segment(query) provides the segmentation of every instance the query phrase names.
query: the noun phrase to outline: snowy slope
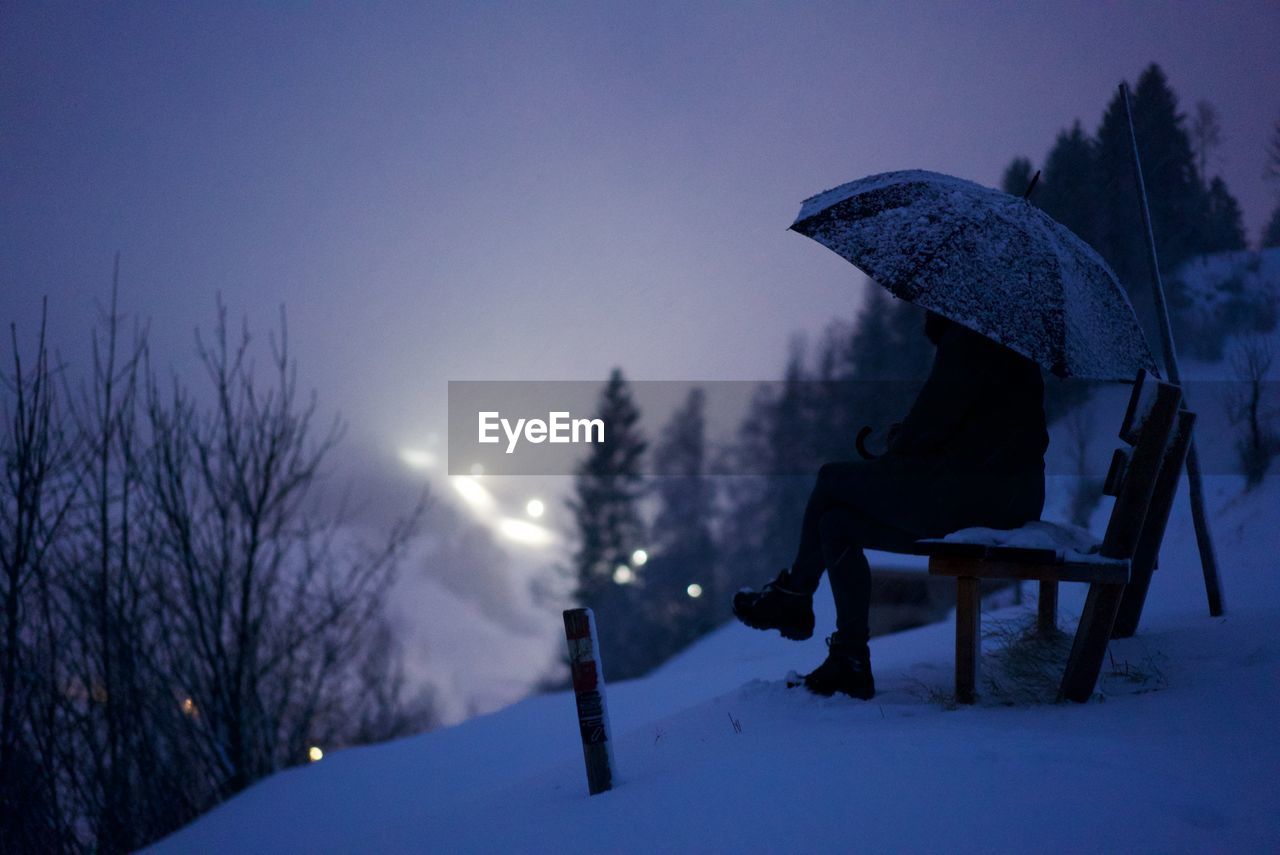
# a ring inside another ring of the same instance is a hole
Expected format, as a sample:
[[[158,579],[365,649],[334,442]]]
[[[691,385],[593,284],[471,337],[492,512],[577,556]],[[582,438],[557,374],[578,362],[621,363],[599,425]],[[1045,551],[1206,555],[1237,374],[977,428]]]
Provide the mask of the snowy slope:
[[[990,695],[976,709],[947,709],[954,630],[948,622],[873,641],[879,695],[873,703],[815,698],[781,685],[787,670],[813,667],[825,654],[820,636],[799,645],[732,625],[707,637],[646,679],[609,687],[621,783],[612,793],[588,798],[571,695],[540,696],[451,728],[383,745],[328,754],[321,763],[275,775],[158,845],[160,852],[551,851],[806,851],[842,849],[917,851],[1101,850],[1274,851],[1280,848],[1280,815],[1268,793],[1280,769],[1273,719],[1280,702],[1280,473],[1256,492],[1241,496],[1240,479],[1222,475],[1207,481],[1229,615],[1208,618],[1185,492],[1179,498],[1139,636],[1111,644],[1113,674],[1104,674],[1100,698],[1084,706],[1002,706]],[[1225,423],[1206,386],[1194,402],[1202,417],[1202,452],[1224,445]],[[486,666],[485,617],[459,609],[473,643],[460,653],[461,673]],[[495,670],[489,704],[517,692],[520,680]],[[1062,615],[1078,615],[1084,586],[1063,586]],[[1066,502],[1065,479],[1053,479],[1047,516],[1058,517]],[[1223,378],[1225,365],[1187,362],[1187,377]],[[878,554],[876,564],[923,569],[923,558]],[[817,595],[819,633],[834,623],[826,590]],[[1028,614],[987,604],[986,626]],[[1098,430],[1114,424],[1114,403],[1099,396]],[[447,625],[429,639],[431,649],[444,650],[456,635]],[[541,670],[541,645],[529,639],[529,668]],[[1091,455],[1107,458],[1114,439],[1100,435]],[[1105,524],[1105,506],[1093,518],[1096,528]]]
[[[788,669],[815,665],[824,654],[821,637],[798,645],[732,625],[710,636],[646,679],[609,687],[621,783],[609,794],[587,797],[571,695],[536,697],[458,726],[389,744],[333,754],[317,764],[273,776],[162,843],[158,851],[635,851],[816,851],[838,849],[918,851],[1273,850],[1280,841],[1280,816],[1271,793],[1280,763],[1273,718],[1280,705],[1280,566],[1280,478],[1241,499],[1237,480],[1220,477],[1209,484],[1229,614],[1212,620],[1206,612],[1185,496],[1180,498],[1142,628],[1136,638],[1112,644],[1113,673],[1104,677],[1102,698],[1085,705],[998,706],[993,702],[953,711],[941,699],[951,680],[952,627],[944,623],[876,640],[872,648],[881,694],[872,702],[815,698],[779,682]],[[1063,612],[1078,609],[1083,586],[1064,586]],[[819,627],[833,623],[826,593],[819,592]],[[989,623],[1014,613],[1008,609],[983,615]]]

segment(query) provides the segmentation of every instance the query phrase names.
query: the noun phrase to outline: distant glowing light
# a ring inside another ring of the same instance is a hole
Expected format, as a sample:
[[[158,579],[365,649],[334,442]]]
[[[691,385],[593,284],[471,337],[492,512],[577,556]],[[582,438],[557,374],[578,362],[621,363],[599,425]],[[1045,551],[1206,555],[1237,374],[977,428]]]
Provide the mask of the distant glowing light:
[[[550,544],[554,539],[552,533],[547,528],[524,520],[512,518],[504,518],[498,524],[498,530],[500,534],[510,540],[520,543],[533,546],[544,546]]]
[[[614,582],[619,585],[624,585],[631,584],[635,579],[635,574],[631,567],[625,564],[619,564],[615,569],[612,577]]]
[[[631,562],[636,566],[643,566],[647,561],[649,556],[646,550],[642,549],[637,549],[632,553]]]
[[[322,749],[318,746],[311,746],[308,752],[308,756],[311,762],[319,762],[324,756]]]
[[[465,476],[455,476],[450,480],[454,488],[469,506],[479,511],[491,510],[495,505],[494,498],[490,492],[471,477]]]
[[[402,448],[399,453],[399,457],[403,463],[413,469],[424,470],[432,468],[436,465],[437,460],[436,455],[428,451],[416,448]]]
[[[539,499],[534,498],[529,500],[526,506],[526,511],[527,515],[535,519],[540,518],[545,514],[545,504]]]
[[[470,474],[474,477],[480,477],[484,475],[485,470],[483,465],[479,463],[475,463],[470,468]]]
[[[185,697],[181,703],[182,712],[189,717],[195,717],[197,714],[197,709],[193,699],[190,697]]]
[[[703,593],[702,587],[696,583],[691,583],[686,590],[688,596],[695,599],[700,598]]]

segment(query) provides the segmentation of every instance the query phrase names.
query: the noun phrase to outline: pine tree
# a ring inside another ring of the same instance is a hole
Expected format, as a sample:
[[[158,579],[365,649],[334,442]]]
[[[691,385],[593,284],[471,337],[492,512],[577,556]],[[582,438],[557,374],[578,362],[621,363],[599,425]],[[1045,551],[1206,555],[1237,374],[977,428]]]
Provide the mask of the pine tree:
[[[1268,179],[1280,181],[1280,119],[1274,123],[1272,134],[1266,145],[1265,153],[1266,157],[1264,175]],[[1261,248],[1270,248],[1280,246],[1280,204],[1278,204],[1263,231],[1260,242]]]
[[[772,465],[771,424],[775,407],[775,384],[762,383],[757,385],[733,443],[724,452],[724,470],[732,475],[717,480],[721,493],[717,551],[720,558],[717,589],[731,591],[744,586],[758,586],[790,561],[794,544],[770,542],[767,532],[771,527],[768,522],[773,510],[773,487],[775,480],[769,473]]]
[[[1184,116],[1178,112],[1177,98],[1160,66],[1153,64],[1139,77],[1136,89],[1135,124],[1143,159],[1144,176],[1161,253],[1161,263],[1172,270],[1203,249],[1198,232],[1204,220],[1205,205],[1190,139],[1184,128]]]
[[[1207,221],[1203,238],[1203,248],[1206,253],[1226,251],[1243,250],[1247,247],[1240,206],[1231,194],[1222,178],[1215,176],[1210,183],[1207,193]]]
[[[1036,201],[1039,207],[1082,239],[1091,244],[1097,243],[1098,202],[1094,143],[1082,129],[1080,122],[1076,121],[1070,130],[1060,132],[1046,159],[1041,189],[1037,191]]]
[[[1203,181],[1207,179],[1208,162],[1213,150],[1221,144],[1221,128],[1216,109],[1206,100],[1197,101],[1195,114],[1191,123],[1191,137],[1197,159],[1198,173]]]
[[[709,542],[708,525],[711,507],[711,491],[705,475],[706,455],[705,420],[705,391],[695,386],[665,427],[661,439],[654,452],[655,470],[662,477],[656,488],[659,505],[653,536],[654,548],[659,554],[696,555],[706,549]]]
[[[720,528],[721,591],[747,585],[757,586],[774,577],[780,568],[789,567],[794,556],[803,511],[820,459],[814,445],[815,381],[805,364],[805,348],[801,339],[793,340],[783,381],[758,385],[735,441],[726,456],[734,477],[722,479],[724,515]]]
[[[645,547],[643,523],[638,505],[642,494],[641,461],[647,446],[638,425],[640,415],[621,369],[614,369],[602,392],[596,414],[605,424],[603,442],[593,444],[588,457],[576,468],[574,497],[567,502],[575,520],[577,543],[573,560],[578,582],[577,600],[597,613],[602,648],[614,676],[632,676],[638,672],[636,652],[621,642],[638,616],[636,586],[643,583],[643,569],[631,560],[636,550]]]
[[[1177,99],[1160,67],[1153,63],[1140,76],[1132,98],[1134,125],[1139,145],[1151,218],[1162,271],[1171,272],[1204,250],[1203,232],[1207,219],[1208,198],[1200,181],[1189,136],[1183,126],[1184,118],[1178,111]],[[1157,340],[1151,308],[1145,241],[1132,166],[1132,139],[1119,94],[1115,95],[1106,110],[1097,135],[1096,159],[1098,196],[1096,246],[1126,288],[1151,341]],[[1177,280],[1167,281],[1170,304],[1178,305]]]
[[[782,383],[766,414],[765,434],[770,485],[765,497],[764,541],[760,558],[776,569],[791,566],[803,512],[817,469],[821,462],[814,446],[815,432],[812,379],[805,367],[805,349],[802,341],[798,339],[793,343]]]
[[[711,628],[720,593],[715,584],[715,551],[710,527],[713,510],[713,491],[706,475],[705,394],[701,388],[694,388],[665,427],[654,452],[658,509],[652,535],[653,551],[645,565],[644,606],[655,626],[656,644],[655,658],[663,660]]]
[[[1273,211],[1268,223],[1263,232],[1260,243],[1261,248],[1265,249],[1276,247],[1280,247],[1280,204]]]
[[[1094,231],[1094,246],[1110,265],[1130,294],[1131,299],[1144,295],[1139,283],[1145,282],[1144,254],[1138,233],[1141,228],[1141,213],[1135,193],[1130,134],[1121,99],[1117,96],[1108,104],[1096,136],[1096,184],[1100,205]]]

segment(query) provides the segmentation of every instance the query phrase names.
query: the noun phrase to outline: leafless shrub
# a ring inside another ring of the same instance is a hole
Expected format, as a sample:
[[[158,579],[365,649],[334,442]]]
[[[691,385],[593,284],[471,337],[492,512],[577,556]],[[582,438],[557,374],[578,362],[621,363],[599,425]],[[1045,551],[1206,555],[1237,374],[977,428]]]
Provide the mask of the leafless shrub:
[[[919,698],[930,704],[937,706],[945,710],[952,711],[958,709],[959,705],[955,693],[939,684],[925,681],[918,678],[908,678],[908,692],[915,697]]]
[[[1168,687],[1168,680],[1161,666],[1162,655],[1148,651],[1139,659],[1117,658],[1110,648],[1108,652],[1109,668],[1101,675],[1104,682],[1119,681],[1131,687],[1137,687],[1137,694],[1159,690]]]
[[[1058,632],[1043,634],[1038,631],[1033,614],[1004,620],[984,621],[984,636],[997,642],[996,649],[984,659],[982,671],[987,701],[1007,705],[1027,705],[1055,702],[1072,640],[1070,635]]]
[[[1057,631],[1047,634],[1039,632],[1033,613],[1008,619],[987,621],[983,635],[996,642],[995,649],[983,660],[984,702],[1013,706],[1055,703],[1073,641],[1073,634]],[[1105,692],[1154,691],[1165,687],[1167,682],[1154,656],[1149,653],[1138,659],[1118,659],[1108,650],[1111,667],[1100,676],[1099,691]],[[1074,626],[1077,618],[1069,615],[1066,622]],[[1123,682],[1123,689],[1119,688],[1116,681]]]
[[[154,580],[161,599],[165,635],[191,640],[173,655],[167,667],[201,712],[197,738],[204,743],[205,771],[220,796],[229,795],[277,769],[305,760],[309,746],[322,736],[336,737],[348,715],[346,691],[366,632],[373,627],[394,567],[417,518],[398,523],[385,544],[375,549],[338,540],[341,530],[335,522],[316,519],[311,506],[320,466],[342,433],[336,421],[317,437],[313,429],[316,399],[299,400],[283,319],[278,336],[271,337],[271,383],[265,389],[254,374],[247,328],[233,342],[222,306],[212,342],[200,341],[200,357],[214,391],[213,406],[201,410],[187,391],[175,382],[167,396],[153,383],[146,403],[154,443],[148,467],[148,489],[157,519],[154,547],[163,558],[165,573]]]
[[[1271,342],[1257,335],[1242,339],[1230,357],[1230,365],[1236,382],[1236,390],[1228,402],[1228,412],[1231,422],[1239,431],[1236,446],[1238,457],[1246,478],[1247,489],[1252,489],[1262,482],[1273,458],[1280,453],[1280,434],[1275,427],[1276,409],[1265,398],[1266,382],[1273,363],[1274,354]]]
[[[435,723],[431,696],[407,694],[400,652],[383,616],[383,595],[422,509],[408,516],[372,547],[318,503],[321,467],[341,433],[337,421],[319,435],[313,428],[316,398],[300,398],[283,325],[271,339],[269,372],[256,374],[247,329],[233,339],[221,304],[213,338],[197,342],[213,394],[201,398],[176,381],[161,386],[147,366],[145,329],[123,337],[113,290],[111,307],[94,341],[92,371],[78,394],[57,391],[42,332],[32,368],[20,361],[15,330],[13,373],[4,375],[0,550],[0,849],[127,851],[141,847],[276,769],[306,761],[310,746],[336,747],[404,735]]]
[[[52,591],[56,581],[54,556],[74,495],[74,475],[71,463],[71,443],[62,428],[63,410],[45,340],[45,314],[43,310],[34,359],[30,366],[23,365],[16,328],[11,327],[12,373],[4,374],[0,403],[3,480],[0,484],[0,656],[0,836],[6,846],[33,851],[61,851],[72,845],[73,831],[62,801],[61,733],[65,723],[57,665],[62,645]]]

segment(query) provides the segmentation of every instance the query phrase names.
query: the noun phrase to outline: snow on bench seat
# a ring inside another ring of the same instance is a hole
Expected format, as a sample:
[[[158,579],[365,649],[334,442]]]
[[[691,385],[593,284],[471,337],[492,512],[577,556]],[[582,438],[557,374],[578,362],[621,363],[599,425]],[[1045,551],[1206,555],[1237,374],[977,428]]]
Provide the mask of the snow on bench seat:
[[[1018,529],[968,528],[941,537],[921,540],[914,545],[917,553],[940,559],[955,559],[967,563],[978,561],[992,564],[975,575],[1017,578],[1050,578],[1065,581],[1127,581],[1129,561],[1107,558],[1097,554],[1101,544],[1086,530],[1075,526],[1034,520]],[[962,568],[931,565],[931,572],[952,575]],[[1044,572],[1021,572],[1019,568],[1030,568],[1040,566]]]
[[[1100,544],[1088,530],[1076,526],[1042,521],[1033,521],[1015,529],[1000,529],[980,527],[967,528],[947,535],[942,538],[923,540],[919,543],[937,543],[960,544],[990,548],[1001,547],[1035,550],[1052,554],[1054,560],[1065,561],[1070,553],[1072,558],[1088,556],[1097,552]]]

